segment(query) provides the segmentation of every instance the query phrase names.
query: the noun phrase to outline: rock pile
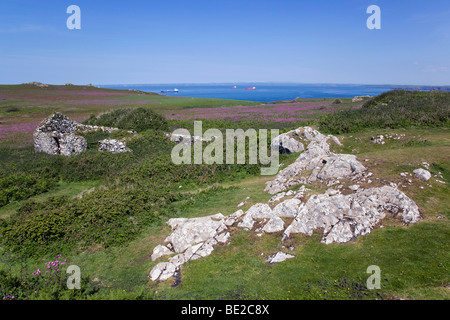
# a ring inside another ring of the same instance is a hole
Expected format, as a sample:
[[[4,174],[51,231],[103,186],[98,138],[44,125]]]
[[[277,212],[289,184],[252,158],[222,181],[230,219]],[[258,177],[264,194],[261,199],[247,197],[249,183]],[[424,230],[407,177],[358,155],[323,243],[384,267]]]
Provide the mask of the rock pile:
[[[372,142],[376,144],[385,144],[384,136],[382,135],[378,135],[380,136],[372,137],[371,138]]]
[[[95,126],[80,124],[64,115],[56,111],[51,117],[44,120],[35,131],[33,136],[34,140],[34,147],[36,152],[42,152],[53,155],[59,154],[69,156],[84,152],[87,148],[87,140],[83,137],[76,134],[99,131],[110,133],[117,131],[119,128],[114,128],[99,126]],[[127,148],[124,141],[116,140],[109,140],[107,139],[99,142],[99,151],[122,152],[130,152],[131,150]],[[135,131],[127,131],[130,133],[135,134]]]
[[[353,99],[352,97],[352,102],[359,102],[370,98],[372,97],[368,95],[366,96],[355,96]]]
[[[85,138],[75,135],[77,128],[77,123],[69,118],[58,112],[42,122],[33,135],[34,139],[34,147],[36,152],[43,152],[54,155],[59,154],[67,156],[77,154],[86,150],[87,148],[87,143]]]
[[[101,151],[107,151],[113,153],[120,153],[131,152],[131,149],[126,146],[126,142],[122,140],[110,139],[105,139],[98,142],[99,146],[98,150]]]
[[[191,136],[188,130],[184,129],[186,132],[185,134],[177,133],[165,133],[166,136],[173,142],[185,144],[190,145],[195,144],[193,143],[197,141],[202,142],[210,142],[214,139],[210,139],[199,136]]]

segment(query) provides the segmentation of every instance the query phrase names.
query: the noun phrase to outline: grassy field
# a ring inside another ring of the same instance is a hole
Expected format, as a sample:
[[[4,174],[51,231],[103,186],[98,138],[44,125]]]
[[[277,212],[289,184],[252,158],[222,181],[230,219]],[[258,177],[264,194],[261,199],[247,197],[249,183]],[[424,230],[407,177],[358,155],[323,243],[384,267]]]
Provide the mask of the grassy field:
[[[259,238],[254,232],[233,228],[230,244],[217,247],[210,256],[183,264],[180,279],[157,283],[150,281],[148,274],[158,261],[150,261],[153,248],[164,241],[171,229],[165,223],[169,217],[195,217],[221,213],[227,216],[237,210],[237,204],[250,197],[242,209],[246,210],[255,203],[268,201],[271,196],[264,191],[265,183],[274,177],[259,176],[259,166],[172,166],[169,155],[173,145],[157,130],[142,130],[130,145],[134,153],[121,155],[100,154],[95,149],[95,141],[105,134],[86,136],[90,146],[85,153],[69,158],[34,153],[30,139],[33,126],[24,128],[25,119],[34,125],[54,110],[59,110],[74,118],[84,119],[92,113],[98,114],[121,107],[145,107],[159,112],[167,117],[176,112],[186,115],[194,109],[228,108],[228,112],[247,110],[261,105],[247,102],[164,97],[152,94],[77,86],[41,88],[29,86],[0,86],[0,126],[11,129],[16,123],[22,131],[0,130],[0,181],[17,199],[8,198],[0,208],[0,295],[14,294],[18,299],[278,299],[282,300],[363,299],[449,299],[450,223],[450,129],[444,125],[408,125],[396,128],[364,128],[337,135],[344,145],[332,147],[334,152],[355,154],[373,175],[372,187],[394,183],[419,206],[423,220],[407,227],[396,220],[388,217],[368,235],[359,237],[355,242],[327,245],[320,243],[321,233],[316,231],[312,236],[296,235],[292,240],[295,258],[273,265],[264,262],[268,255],[283,249],[279,234],[265,234]],[[69,263],[78,265],[82,269],[84,289],[77,293],[68,293],[61,281],[64,269],[45,271],[47,263],[59,255]],[[254,124],[264,128],[276,124],[259,120],[245,122],[208,118],[203,127],[248,127]],[[381,290],[366,289],[367,269],[372,264],[381,268]],[[425,166],[425,161],[433,177],[427,182],[399,174]],[[359,111],[360,105],[343,100],[343,105],[332,110],[318,107],[321,112],[339,117],[338,109]],[[303,103],[316,107],[315,103],[332,105],[333,100],[292,102],[291,107],[297,108]],[[284,167],[293,162],[299,154],[290,154],[279,157]],[[192,121],[173,119],[164,124],[172,128]],[[300,121],[283,123],[284,131],[304,124]],[[384,135],[386,143],[382,145],[374,144],[370,137]],[[308,186],[314,192],[323,192],[327,188],[319,184]],[[39,278],[31,273],[38,269],[44,270]],[[73,104],[74,100],[85,103],[88,99],[93,100],[85,105]],[[276,104],[289,110],[285,101]],[[311,122],[316,127],[321,123]]]

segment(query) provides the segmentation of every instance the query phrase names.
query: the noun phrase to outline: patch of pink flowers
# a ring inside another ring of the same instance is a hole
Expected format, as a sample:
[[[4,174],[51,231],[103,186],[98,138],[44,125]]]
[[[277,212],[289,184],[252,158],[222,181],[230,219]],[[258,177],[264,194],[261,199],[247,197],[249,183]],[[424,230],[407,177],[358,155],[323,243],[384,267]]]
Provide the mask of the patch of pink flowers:
[[[41,273],[40,269],[37,269],[36,271],[31,274],[35,275],[39,275]]]
[[[13,299],[16,298],[12,295],[8,295],[4,297],[3,296],[3,300]]]
[[[60,271],[60,266],[65,264],[67,262],[65,258],[64,261],[60,261],[61,257],[61,254],[58,254],[57,257],[53,258],[55,259],[55,261],[51,261],[47,263],[47,270],[53,270]]]
[[[300,102],[296,103],[291,103],[269,104],[254,106],[221,107],[213,108],[193,108],[179,111],[177,114],[165,115],[169,119],[231,119],[235,120],[254,119],[265,121],[269,120],[279,122],[293,122],[305,119],[304,115],[311,115],[323,113],[330,106],[330,102]]]

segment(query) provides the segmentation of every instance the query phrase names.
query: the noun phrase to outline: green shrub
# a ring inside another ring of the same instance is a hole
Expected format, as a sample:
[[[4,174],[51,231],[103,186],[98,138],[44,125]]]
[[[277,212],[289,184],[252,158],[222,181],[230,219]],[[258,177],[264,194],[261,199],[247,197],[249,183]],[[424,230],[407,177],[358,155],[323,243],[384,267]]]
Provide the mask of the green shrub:
[[[161,115],[150,109],[141,108],[129,109],[124,108],[115,110],[109,113],[102,114],[97,118],[92,116],[85,122],[86,124],[103,126],[114,127],[127,130],[133,130],[140,132],[151,129],[156,130],[168,130],[168,125],[166,119]]]
[[[56,184],[56,179],[44,176],[40,177],[36,175],[14,174],[5,177],[0,179],[0,207],[5,205],[13,201],[21,200],[26,199],[34,195],[40,194],[49,190],[52,186]]]
[[[352,110],[347,110],[325,115],[319,121],[319,129],[325,133],[339,134],[344,133],[355,132],[367,128],[401,128],[413,126],[424,126],[428,127],[447,126],[450,124],[450,93],[446,92],[428,92],[414,91],[394,90],[380,95],[365,102],[360,109]]]

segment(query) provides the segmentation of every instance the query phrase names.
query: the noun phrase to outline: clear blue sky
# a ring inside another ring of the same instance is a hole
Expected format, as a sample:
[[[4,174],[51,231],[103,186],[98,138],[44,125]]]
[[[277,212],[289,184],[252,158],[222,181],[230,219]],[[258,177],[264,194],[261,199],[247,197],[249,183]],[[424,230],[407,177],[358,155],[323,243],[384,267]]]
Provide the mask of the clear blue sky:
[[[36,81],[57,84],[69,82],[76,84],[198,83],[215,82],[273,82],[336,83],[450,85],[450,0],[338,0],[180,0],[164,1],[142,0],[115,1],[92,0],[28,0],[0,0],[0,84]],[[74,4],[81,8],[81,30],[70,30],[66,28],[67,7]],[[367,7],[374,4],[381,8],[381,30],[370,30],[366,27]]]

